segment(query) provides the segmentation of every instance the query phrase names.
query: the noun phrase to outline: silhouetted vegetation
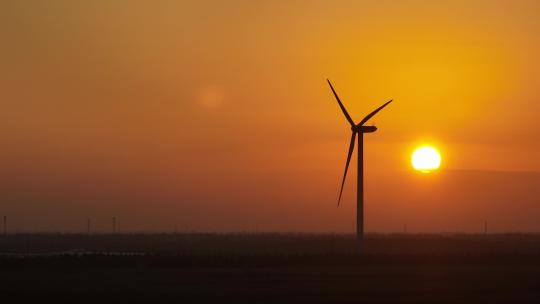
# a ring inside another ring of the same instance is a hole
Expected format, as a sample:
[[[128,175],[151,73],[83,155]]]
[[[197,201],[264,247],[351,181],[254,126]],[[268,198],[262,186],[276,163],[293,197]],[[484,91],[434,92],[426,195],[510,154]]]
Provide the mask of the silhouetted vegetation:
[[[0,254],[93,254],[106,253],[180,255],[219,255],[223,254],[248,255],[258,254],[276,255],[353,254],[357,253],[357,246],[353,235],[339,234],[328,234],[240,233],[216,234],[205,233],[175,234],[170,233],[154,234],[65,234],[40,233],[42,234],[10,234],[0,237]],[[388,254],[392,255],[409,254],[433,254],[437,253],[452,254],[512,253],[540,253],[540,234],[491,234],[487,235],[457,234],[371,234],[366,236],[364,254]]]

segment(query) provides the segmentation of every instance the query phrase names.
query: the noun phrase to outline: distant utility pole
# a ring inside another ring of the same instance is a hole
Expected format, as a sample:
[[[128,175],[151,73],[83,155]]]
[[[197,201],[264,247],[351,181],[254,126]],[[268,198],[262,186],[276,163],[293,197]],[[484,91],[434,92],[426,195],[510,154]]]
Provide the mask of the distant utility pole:
[[[91,230],[91,221],[89,217],[87,220],[87,234],[90,234]]]
[[[7,216],[3,216],[3,234],[6,235],[7,235]]]
[[[116,233],[116,217],[113,217],[112,219],[112,223],[113,233]]]
[[[487,220],[485,220],[484,225],[484,234],[487,235],[488,231],[488,225]]]

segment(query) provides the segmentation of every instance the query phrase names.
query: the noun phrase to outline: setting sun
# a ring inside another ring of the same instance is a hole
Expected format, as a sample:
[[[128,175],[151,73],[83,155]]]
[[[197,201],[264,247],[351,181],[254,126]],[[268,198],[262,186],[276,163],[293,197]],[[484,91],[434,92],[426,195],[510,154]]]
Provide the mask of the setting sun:
[[[423,146],[416,149],[413,153],[411,158],[411,162],[414,169],[424,173],[428,173],[439,168],[440,166],[441,158],[440,154],[436,148],[429,146]]]

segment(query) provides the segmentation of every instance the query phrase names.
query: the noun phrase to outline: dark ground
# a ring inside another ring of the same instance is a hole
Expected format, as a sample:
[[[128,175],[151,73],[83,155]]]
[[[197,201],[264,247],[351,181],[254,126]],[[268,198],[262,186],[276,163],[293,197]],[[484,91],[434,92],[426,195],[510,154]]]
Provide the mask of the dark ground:
[[[180,303],[220,302],[227,303],[361,303],[396,303],[540,303],[540,235],[369,235],[362,253],[356,252],[354,237],[349,235],[231,234],[76,235],[72,234],[19,234],[0,237],[0,299],[14,298],[18,302],[28,299],[43,301],[47,297],[82,302],[98,303],[106,300],[155,302],[159,300],[175,300]]]

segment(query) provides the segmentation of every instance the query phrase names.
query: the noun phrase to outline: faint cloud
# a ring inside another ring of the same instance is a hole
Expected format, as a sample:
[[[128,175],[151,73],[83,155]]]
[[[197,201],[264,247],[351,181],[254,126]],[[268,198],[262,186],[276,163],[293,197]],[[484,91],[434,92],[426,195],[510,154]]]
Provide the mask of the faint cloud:
[[[225,92],[223,88],[218,86],[205,86],[200,89],[197,93],[197,102],[203,107],[207,109],[215,109],[220,108],[223,104],[225,100]]]

